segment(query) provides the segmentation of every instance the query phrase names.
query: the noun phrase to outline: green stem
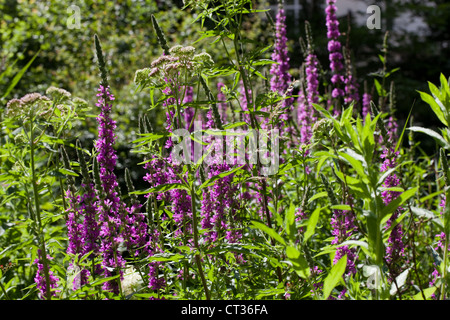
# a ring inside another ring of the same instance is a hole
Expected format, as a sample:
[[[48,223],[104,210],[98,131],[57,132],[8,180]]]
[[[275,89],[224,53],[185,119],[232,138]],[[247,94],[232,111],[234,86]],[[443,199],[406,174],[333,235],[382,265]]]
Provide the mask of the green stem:
[[[45,238],[41,235],[42,230],[42,226],[40,210],[40,203],[38,189],[37,184],[35,164],[34,151],[35,151],[34,144],[34,135],[33,116],[33,112],[31,112],[30,123],[30,156],[32,176],[32,183],[34,199],[36,217],[38,225],[37,235],[39,246],[40,244],[41,250],[42,260],[45,278],[46,284],[46,294],[47,300],[51,300],[51,292],[49,274],[49,269],[48,265],[46,249],[45,244]]]
[[[445,298],[445,291],[447,275],[447,270],[448,254],[449,238],[448,234],[446,234],[444,254],[444,259],[443,263],[444,263],[443,277],[441,286],[440,299],[440,300],[444,300]]]
[[[200,254],[200,250],[198,242],[198,229],[197,231],[198,223],[195,202],[195,195],[196,195],[194,183],[192,183],[191,190],[191,201],[193,220],[193,228],[194,242],[194,246],[197,252],[196,253],[195,258],[198,270],[203,286],[206,298],[206,300],[211,300],[210,293],[208,289],[205,277],[203,271],[201,259]]]
[[[9,300],[11,300],[8,295],[4,287],[1,283],[1,280],[0,283],[0,287],[2,290],[4,294],[6,299]]]

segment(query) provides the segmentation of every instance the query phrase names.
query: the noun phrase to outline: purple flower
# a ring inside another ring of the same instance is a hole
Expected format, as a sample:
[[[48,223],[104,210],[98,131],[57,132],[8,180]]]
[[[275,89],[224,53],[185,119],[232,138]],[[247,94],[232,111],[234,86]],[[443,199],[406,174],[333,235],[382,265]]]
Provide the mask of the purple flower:
[[[312,126],[316,121],[316,119],[313,104],[319,103],[319,95],[318,88],[319,84],[318,77],[318,59],[310,47],[306,61],[305,74],[306,72],[305,86],[306,98],[303,88],[300,89],[299,96],[297,100],[298,109],[297,118],[300,130],[300,143],[305,144],[309,143],[312,136]]]
[[[99,226],[96,220],[96,214],[94,184],[87,186],[83,184],[81,185],[83,192],[81,195],[75,196],[70,188],[66,193],[66,199],[68,200],[67,219],[66,224],[68,231],[68,235],[69,243],[67,252],[75,255],[77,254],[81,257],[92,251],[95,253],[98,252],[99,246],[97,242],[100,233]],[[73,288],[75,290],[84,285],[88,282],[88,276],[90,275],[90,271],[86,269],[82,269],[77,277],[74,279]],[[100,270],[95,270],[99,273],[100,273]]]
[[[350,103],[354,101],[357,102],[359,101],[358,86],[356,79],[352,74],[348,74],[347,78],[344,80],[345,86],[345,93],[344,102],[346,103]]]
[[[367,114],[371,114],[370,107],[371,98],[372,98],[370,94],[366,93],[363,94],[362,105],[362,113],[363,119],[365,119],[367,115]]]
[[[193,132],[193,125],[191,128],[190,126],[193,119],[194,118],[195,110],[193,107],[185,107],[184,112],[184,118],[186,129],[190,131],[188,132]],[[189,103],[193,101],[193,87],[189,86],[187,88],[186,86],[186,91],[185,96],[183,102],[184,104]]]
[[[300,222],[302,222],[307,219],[308,215],[304,212],[299,209],[298,208],[295,214],[295,221]],[[299,230],[300,233],[303,233],[304,229],[303,227],[300,227]]]
[[[47,293],[47,288],[45,276],[44,271],[44,267],[42,261],[41,251],[39,248],[38,253],[38,258],[34,262],[38,268],[37,273],[34,279],[36,286],[39,291],[39,299],[46,299]],[[51,290],[57,288],[59,279],[57,276],[55,276],[52,270],[49,270],[49,279],[50,284],[49,286]],[[56,292],[59,292],[59,290],[52,290],[52,296],[56,296]],[[47,254],[47,261],[50,261],[52,258]]]
[[[329,39],[328,46],[330,66],[333,75],[331,79],[332,85],[332,96],[335,100],[341,96],[344,97],[345,91],[341,88],[340,88],[343,83],[344,85],[344,79],[342,76],[342,72],[344,68],[343,60],[343,56],[341,50],[341,45],[339,41],[340,34],[339,27],[339,23],[337,19],[336,13],[337,9],[335,4],[337,0],[327,0],[327,6],[325,10],[326,14],[327,38]],[[335,113],[339,113],[337,109],[335,109]]]
[[[276,92],[280,94],[284,94],[289,85],[291,81],[291,77],[289,73],[289,59],[287,46],[286,27],[285,21],[286,19],[284,9],[280,7],[276,16],[276,27],[275,40],[274,51],[272,54],[272,58],[277,64],[271,64],[270,74],[272,75],[271,82],[271,90]],[[286,104],[292,103],[292,101],[286,101]]]
[[[184,232],[189,235],[193,234],[192,225],[192,215],[191,198],[186,190],[173,189],[168,191],[158,193],[157,195],[147,194],[148,201],[161,200],[169,204],[175,229],[173,238],[178,241],[179,245],[183,245]],[[147,181],[153,187],[164,184],[173,183],[182,183],[178,176],[181,172],[182,168],[172,163],[171,155],[165,159],[159,159],[155,157],[150,161],[145,163],[144,168],[149,171],[144,177],[144,181]],[[153,290],[157,291],[165,287],[165,279],[161,275],[165,267],[163,263],[158,261],[151,261],[149,264],[149,282],[148,287]],[[149,255],[152,256],[157,253],[165,252],[159,242],[160,232],[155,228],[150,236],[147,247]],[[166,215],[158,218],[162,220],[167,219]],[[192,246],[191,242],[187,242],[185,245]],[[149,199],[154,196],[157,199]]]
[[[402,257],[405,256],[404,249],[405,247],[402,240],[403,232],[401,225],[397,224],[392,231],[388,240],[388,245],[386,249],[386,260],[388,264],[392,264],[397,261]],[[381,172],[385,172],[387,170],[396,166],[399,153],[385,148],[381,157],[384,161],[381,167]],[[402,193],[389,190],[384,190],[381,194],[383,201],[386,205],[398,197]],[[388,188],[395,187],[400,185],[400,180],[395,173],[388,176],[383,183],[383,187]],[[404,209],[399,206],[386,223],[386,229],[390,228],[392,224]]]
[[[340,244],[345,241],[349,239],[353,233],[355,229],[355,217],[351,211],[338,210],[334,210],[333,215],[331,219],[332,230],[332,234],[334,238],[331,243],[335,245]],[[343,256],[347,255],[347,265],[346,269],[348,274],[355,274],[356,272],[355,262],[356,258],[356,252],[355,248],[350,248],[345,245],[337,248],[333,263],[336,264]]]
[[[101,190],[98,194],[96,203],[98,219],[100,226],[100,230],[99,235],[101,242],[99,249],[103,259],[102,264],[104,276],[107,277],[118,271],[122,279],[125,262],[118,249],[119,245],[122,243],[131,251],[136,255],[139,253],[138,247],[145,245],[147,238],[147,227],[144,221],[144,216],[139,213],[140,204],[133,204],[129,209],[120,199],[117,191],[119,187],[116,176],[113,171],[116,165],[117,156],[113,147],[115,143],[115,138],[114,129],[117,127],[115,121],[111,119],[110,115],[112,107],[111,101],[115,100],[114,96],[109,92],[109,87],[104,87],[100,85],[97,106],[101,107],[101,112],[97,118],[99,126],[99,136],[95,144],[96,149],[98,154],[97,159],[99,167],[99,174],[101,185]],[[118,293],[118,283],[111,281],[104,284],[104,289]]]

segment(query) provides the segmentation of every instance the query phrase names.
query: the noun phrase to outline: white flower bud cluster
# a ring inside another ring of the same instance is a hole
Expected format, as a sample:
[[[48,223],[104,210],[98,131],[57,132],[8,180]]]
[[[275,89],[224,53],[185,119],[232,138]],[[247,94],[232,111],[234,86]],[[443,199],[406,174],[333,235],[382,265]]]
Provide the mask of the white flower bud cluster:
[[[212,66],[214,62],[209,54],[204,52],[195,55],[195,48],[192,46],[186,46],[176,45],[169,50],[170,55],[164,55],[159,57],[151,63],[150,68],[140,69],[136,71],[134,80],[135,84],[140,86],[153,85],[157,85],[166,82],[176,83],[179,78],[186,72],[190,75],[198,73],[204,68]]]
[[[42,95],[39,93],[29,93],[19,99],[13,99],[8,102],[6,106],[5,115],[8,118],[15,118],[20,119],[23,121],[27,120],[31,114],[30,111],[35,116],[48,120],[52,117],[63,117],[68,114],[70,110],[87,107],[87,103],[85,100],[76,97],[71,99],[71,93],[64,89],[51,86],[46,91],[46,95]],[[56,103],[56,107],[53,111],[53,104]],[[51,100],[48,96],[52,98]]]
[[[129,268],[125,270],[123,277],[124,277],[122,281],[121,282],[122,287],[122,291],[125,296],[127,296],[135,292],[140,288],[141,288],[143,284],[142,279],[138,272],[133,268],[135,267],[129,267]]]

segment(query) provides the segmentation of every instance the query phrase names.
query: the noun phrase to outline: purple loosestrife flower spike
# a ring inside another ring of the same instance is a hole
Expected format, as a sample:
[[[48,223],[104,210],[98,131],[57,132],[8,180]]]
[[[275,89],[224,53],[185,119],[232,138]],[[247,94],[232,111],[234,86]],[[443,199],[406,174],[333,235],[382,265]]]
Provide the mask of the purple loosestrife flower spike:
[[[109,92],[109,88],[100,85],[99,89],[97,106],[101,108],[101,112],[97,119],[99,126],[99,136],[95,143],[95,147],[98,153],[96,160],[98,164],[98,176],[100,185],[96,187],[100,189],[97,204],[97,212],[100,225],[100,234],[101,242],[100,251],[102,255],[102,265],[104,269],[104,276],[107,277],[113,275],[112,270],[120,269],[121,277],[125,263],[118,249],[119,243],[124,241],[121,231],[123,220],[120,215],[121,202],[116,191],[118,184],[113,171],[115,167],[117,156],[113,147],[115,140],[114,130],[116,126],[115,121],[111,119],[110,115],[112,106],[111,102],[116,98]],[[104,290],[110,290],[117,294],[119,289],[117,282],[108,282],[104,284]]]
[[[114,169],[116,165],[117,156],[113,147],[115,143],[115,138],[114,129],[117,127],[115,121],[111,119],[110,115],[112,106],[111,102],[115,100],[114,96],[110,92],[108,87],[104,87],[100,84],[97,107],[101,107],[101,112],[97,119],[99,126],[99,136],[95,144],[96,149],[98,154],[96,159],[98,164],[94,169],[96,184],[101,184],[97,186],[101,191],[97,196],[98,219],[101,225],[100,232],[101,244],[100,249],[103,259],[104,275],[108,276],[112,275],[111,270],[119,270],[122,279],[125,262],[118,249],[119,245],[123,243],[127,246],[128,250],[132,250],[135,255],[139,254],[137,248],[145,245],[147,238],[146,226],[144,220],[144,216],[138,212],[142,206],[138,203],[134,202],[131,207],[126,207],[124,203],[120,200],[118,192],[119,188],[117,179],[114,173]],[[111,290],[116,293],[118,292],[118,285],[114,282],[106,282],[104,288],[106,290]]]
[[[82,153],[78,150],[81,149],[78,139],[77,141],[77,151],[82,172],[83,177],[82,190],[81,195],[76,195],[76,193],[73,179],[68,178],[69,188],[66,192],[66,198],[68,201],[68,207],[66,211],[66,224],[68,232],[69,245],[68,246],[68,253],[75,255],[83,256],[91,251],[98,252],[97,240],[99,231],[95,215],[96,209],[94,205],[95,197],[95,193],[93,190],[93,186],[90,182],[88,171]],[[74,280],[73,287],[74,290],[87,283],[90,272],[86,269],[82,269]],[[66,169],[71,170],[68,156],[64,148],[62,148],[63,161]],[[71,267],[74,267],[71,262]]]
[[[333,229],[332,234],[336,237],[332,240],[332,244],[339,244],[350,238],[355,228],[355,217],[351,211],[335,210],[331,219],[331,224]],[[347,246],[341,246],[337,248],[333,263],[336,264],[343,256],[347,255],[347,265],[346,269],[348,274],[355,274],[356,272],[355,262],[356,256],[356,252],[354,248],[350,248]]]
[[[334,210],[331,220],[333,238],[332,243],[333,245],[339,244],[349,239],[352,235],[355,229],[355,217],[352,211]],[[350,248],[347,246],[342,246],[337,248],[333,264],[335,264],[345,255],[347,255],[347,265],[346,269],[348,275],[356,273],[355,261],[357,258],[355,248]],[[337,204],[338,202],[332,189],[328,181],[322,173],[320,176],[329,198],[331,204]],[[351,198],[347,198],[347,202],[353,201]]]
[[[287,46],[286,28],[285,19],[286,19],[283,7],[280,6],[277,13],[276,18],[275,48],[272,54],[272,59],[278,64],[272,64],[271,67],[270,72],[273,76],[271,80],[271,88],[272,90],[281,94],[287,89],[289,84],[291,80],[291,77],[288,71],[290,67],[289,64],[289,60]]]
[[[76,150],[81,169],[83,180],[82,186],[83,190],[83,194],[81,197],[80,208],[83,213],[82,231],[83,237],[83,249],[82,253],[83,255],[91,251],[95,254],[98,252],[98,248],[99,226],[97,222],[95,202],[96,200],[94,185],[90,178],[86,162],[82,151],[80,142],[77,139],[76,146],[77,146]]]
[[[236,200],[235,195],[237,191],[237,187],[232,184],[233,180],[233,175],[229,175],[215,181],[214,185],[204,189],[201,210],[202,221],[201,222],[202,228],[207,229],[206,240],[212,243],[216,242],[221,236],[225,235],[226,240],[233,244],[241,237],[241,233],[235,227],[236,222],[235,220],[239,205]],[[209,179],[219,174],[232,169],[233,164],[225,163],[224,162],[220,153],[214,156],[208,168],[208,179]],[[212,143],[216,149],[222,149],[222,139],[211,141],[211,137],[207,137],[208,142]],[[208,129],[212,129],[213,122],[208,122]]]
[[[364,93],[362,99],[362,114],[364,120],[368,114],[370,114],[370,107],[371,95],[368,93]]]
[[[313,104],[317,104],[319,101],[319,93],[318,89],[319,85],[318,74],[318,60],[313,49],[311,31],[309,23],[306,23],[307,44],[307,54],[305,64],[305,78],[306,86],[304,90],[302,86],[300,89],[298,101],[299,111],[299,115],[301,135],[300,142],[307,145],[310,141],[312,134],[311,126],[316,122],[316,119]]]
[[[270,73],[272,76],[270,83],[271,90],[280,94],[280,95],[284,95],[291,82],[291,76],[289,73],[290,68],[287,44],[285,16],[284,8],[280,5],[276,16],[274,52],[272,54],[272,60],[278,63],[271,65]],[[293,98],[283,100],[283,107],[290,107],[293,102]],[[281,116],[282,120],[286,121],[290,118],[288,114],[282,114]]]
[[[109,86],[107,78],[107,75],[106,62],[104,58],[102,49],[100,41],[96,33],[94,36],[94,40],[98,65],[101,74],[101,86],[105,87]]]
[[[311,125],[309,115],[309,105],[307,100],[305,96],[305,89],[303,88],[303,84],[301,84],[297,100],[297,120],[300,130],[300,143],[306,144],[310,141],[311,137]]]
[[[344,68],[342,51],[342,47],[339,41],[340,34],[339,27],[339,22],[336,15],[337,8],[335,4],[337,0],[327,0],[327,6],[325,10],[326,14],[327,37],[329,40],[328,45],[330,68],[332,72],[332,76],[331,80],[332,84],[332,98],[336,99],[340,97],[345,95],[345,93],[341,86],[344,82],[344,78],[342,72]]]

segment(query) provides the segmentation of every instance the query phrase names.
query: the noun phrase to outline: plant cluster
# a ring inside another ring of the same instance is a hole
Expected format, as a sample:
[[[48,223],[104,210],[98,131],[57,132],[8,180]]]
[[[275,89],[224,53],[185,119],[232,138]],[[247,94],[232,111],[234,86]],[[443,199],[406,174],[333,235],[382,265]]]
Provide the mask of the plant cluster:
[[[98,37],[94,37],[100,80],[96,93],[96,137],[91,151],[83,145],[74,124],[86,121],[87,102],[61,88],[49,87],[44,95],[33,93],[9,101],[1,117],[0,180],[0,205],[7,209],[0,217],[0,286],[2,299],[336,299],[340,300],[383,299],[427,300],[447,298],[449,275],[450,202],[445,201],[450,191],[450,173],[446,155],[450,147],[450,89],[448,80],[441,74],[439,88],[429,82],[430,93],[419,93],[444,126],[439,132],[406,123],[401,131],[393,114],[397,103],[394,83],[388,81],[395,70],[387,70],[388,39],[387,34],[379,57],[383,70],[374,81],[376,94],[361,90],[354,71],[349,48],[340,32],[335,0],[327,0],[325,9],[329,58],[325,66],[316,55],[312,28],[305,24],[305,40],[301,39],[303,62],[296,80],[290,73],[284,9],[281,3],[273,25],[275,45],[265,45],[249,37],[242,27],[250,16],[268,11],[253,7],[251,0],[198,0],[185,2],[205,28],[199,38],[218,46],[225,57],[220,64],[207,52],[190,45],[170,44],[154,15],[151,20],[162,54],[134,73],[135,94],[147,94],[151,105],[138,118],[137,138],[130,142],[145,176],[132,177],[133,168],[125,168],[126,193],[120,185],[117,173],[119,156],[115,147],[119,129],[114,117],[116,97],[110,85],[116,75],[108,73],[108,64]],[[440,147],[437,155],[428,156],[415,141],[418,132],[432,137]],[[165,114],[165,125],[156,127],[149,117],[157,110]],[[149,188],[136,190],[132,178],[142,180]]]

